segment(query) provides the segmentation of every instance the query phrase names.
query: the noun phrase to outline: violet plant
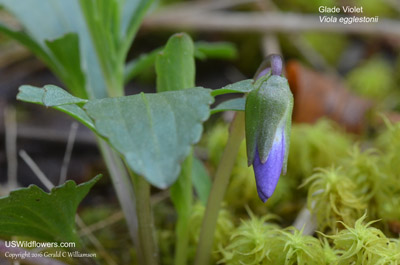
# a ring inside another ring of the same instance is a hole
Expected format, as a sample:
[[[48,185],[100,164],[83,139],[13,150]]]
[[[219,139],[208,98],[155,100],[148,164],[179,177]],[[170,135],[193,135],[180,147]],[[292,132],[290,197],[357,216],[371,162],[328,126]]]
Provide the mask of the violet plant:
[[[143,17],[153,1],[85,0],[0,0],[0,4],[20,21],[24,31],[17,31],[1,24],[0,31],[17,40],[27,47],[46,63],[65,85],[71,94],[58,86],[48,85],[41,88],[27,85],[20,87],[17,98],[21,101],[29,102],[57,109],[71,116],[93,131],[108,169],[127,222],[140,264],[154,265],[159,263],[150,198],[150,185],[163,189],[170,188],[171,197],[177,212],[175,264],[186,264],[190,217],[193,205],[192,186],[198,191],[205,180],[192,178],[193,166],[197,163],[191,148],[201,137],[204,122],[213,114],[232,109],[238,112],[233,122],[229,139],[208,198],[199,240],[195,264],[208,264],[219,210],[239,147],[243,139],[245,126],[248,146],[249,163],[254,165],[260,198],[265,202],[272,194],[281,173],[286,170],[293,99],[286,80],[282,75],[282,59],[275,55],[268,58],[269,68],[263,66],[255,81],[248,79],[214,90],[195,86],[195,57],[205,57],[213,46],[203,50],[205,43],[195,44],[187,34],[177,34],[171,37],[165,47],[125,65],[127,54]],[[157,78],[157,93],[124,96],[124,84],[139,72],[155,64]],[[72,238],[79,242],[72,221],[78,204],[74,204],[67,224],[71,233],[67,239],[63,234],[38,239],[60,241]],[[211,110],[214,97],[228,93],[245,93],[248,97],[226,101]],[[34,228],[19,231],[17,223],[11,230],[0,229],[0,233],[16,231],[14,235],[35,237]],[[13,218],[20,211],[15,207],[0,222]],[[95,181],[83,185],[85,191],[78,194],[80,201]],[[68,198],[64,196],[57,205],[61,204]],[[225,45],[225,50],[232,51],[230,45]],[[32,200],[31,196],[25,196],[24,200]],[[0,203],[7,203],[8,198]],[[28,220],[33,224],[36,220]]]

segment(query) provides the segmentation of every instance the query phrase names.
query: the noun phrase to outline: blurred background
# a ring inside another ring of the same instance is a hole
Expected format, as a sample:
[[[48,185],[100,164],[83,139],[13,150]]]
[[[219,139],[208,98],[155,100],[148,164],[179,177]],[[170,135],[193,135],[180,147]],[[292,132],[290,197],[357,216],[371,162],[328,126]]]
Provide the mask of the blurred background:
[[[242,0],[193,1],[161,0],[156,2],[144,21],[130,51],[130,60],[163,46],[173,33],[184,31],[191,35],[195,42],[229,42],[230,47],[209,53],[204,59],[200,54],[196,63],[197,85],[214,89],[241,80],[251,78],[264,58],[271,53],[281,54],[286,62],[286,75],[295,98],[293,120],[298,139],[292,141],[300,146],[296,150],[302,149],[301,144],[319,139],[325,147],[316,147],[310,151],[309,158],[314,160],[291,170],[289,174],[310,174],[315,166],[327,166],[335,158],[329,159],[330,148],[336,148],[335,154],[346,154],[347,141],[358,141],[367,146],[385,127],[384,119],[393,123],[400,121],[400,2],[396,0]],[[81,125],[75,124],[69,117],[51,109],[16,101],[18,86],[25,84],[40,86],[51,84],[62,85],[43,63],[17,42],[0,35],[0,196],[7,195],[10,189],[31,184],[44,185],[36,178],[39,170],[55,183],[66,177],[82,182],[101,172],[107,175],[92,133]],[[98,234],[106,248],[113,249],[113,255],[123,261],[130,244],[115,195],[108,177],[104,177],[87,198],[81,212],[86,221],[93,224],[110,216],[109,224],[99,225],[93,232],[107,225],[111,228]],[[204,161],[211,175],[218,160],[218,148],[222,149],[223,133],[218,134],[218,128],[226,128],[233,115],[228,112],[212,116],[205,126],[205,136],[196,150],[196,155]],[[337,23],[320,23],[318,8],[322,6],[363,6],[363,14],[339,14],[343,16],[358,16],[379,17],[379,23],[355,23],[348,25]],[[127,95],[142,92],[155,92],[155,73],[153,65],[136,74],[126,87]],[[18,21],[0,8],[0,21],[18,27]],[[280,210],[295,216],[304,203],[304,199],[299,205],[291,204]],[[172,207],[164,205],[158,209],[166,219],[160,225],[168,226],[168,218],[174,219],[166,212]],[[164,191],[154,191],[154,204],[162,202],[169,194]],[[228,98],[222,97],[216,99],[216,104]],[[166,232],[161,237],[169,238],[170,234]],[[242,187],[242,183],[238,180],[236,188]],[[97,211],[91,209],[92,204],[97,206]]]

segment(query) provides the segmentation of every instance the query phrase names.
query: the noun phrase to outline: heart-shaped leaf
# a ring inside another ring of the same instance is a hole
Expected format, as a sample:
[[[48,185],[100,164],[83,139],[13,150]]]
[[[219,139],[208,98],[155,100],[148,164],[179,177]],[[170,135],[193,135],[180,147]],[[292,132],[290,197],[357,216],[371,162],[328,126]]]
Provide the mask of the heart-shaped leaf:
[[[89,181],[76,186],[74,181],[68,181],[61,186],[53,188],[51,193],[46,193],[38,187],[34,185],[13,191],[6,197],[0,198],[0,234],[12,236],[27,236],[38,240],[50,242],[80,242],[75,227],[75,215],[79,204],[95,183],[102,177],[99,175]]]
[[[121,153],[134,172],[145,177],[153,185],[160,188],[165,188],[174,183],[180,171],[180,164],[189,153],[191,146],[199,140],[202,132],[202,124],[209,116],[209,105],[213,102],[213,98],[210,94],[210,90],[202,88],[193,88],[185,90],[166,92],[155,94],[143,94],[118,98],[110,98],[89,101],[84,107],[90,117],[94,120],[97,132],[105,137],[115,149]]]

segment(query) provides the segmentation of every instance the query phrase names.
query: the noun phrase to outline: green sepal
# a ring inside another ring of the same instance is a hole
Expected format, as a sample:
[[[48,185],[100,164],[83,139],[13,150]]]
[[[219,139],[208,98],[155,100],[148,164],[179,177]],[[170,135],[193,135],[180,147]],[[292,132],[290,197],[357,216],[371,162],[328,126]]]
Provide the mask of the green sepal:
[[[267,160],[269,152],[272,146],[277,130],[281,128],[285,130],[285,157],[284,161],[283,172],[286,173],[287,162],[289,147],[291,123],[291,118],[293,106],[293,96],[291,92],[286,78],[276,75],[272,75],[265,78],[263,83],[256,82],[260,86],[249,93],[246,100],[246,108],[245,112],[246,124],[246,138],[247,146],[248,164],[252,165],[257,148],[259,152],[260,158],[263,164]]]

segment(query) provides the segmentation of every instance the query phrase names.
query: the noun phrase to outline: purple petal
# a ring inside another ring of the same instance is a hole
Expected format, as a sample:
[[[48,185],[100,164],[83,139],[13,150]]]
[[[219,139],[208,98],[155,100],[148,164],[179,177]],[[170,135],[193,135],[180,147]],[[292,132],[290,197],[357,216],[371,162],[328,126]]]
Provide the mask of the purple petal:
[[[255,175],[258,195],[263,202],[267,202],[267,199],[271,197],[277,185],[282,169],[284,160],[285,150],[285,140],[284,129],[282,129],[277,131],[272,147],[268,155],[266,162],[262,163],[260,160],[258,149],[256,149],[255,157],[253,164],[253,168]]]
[[[256,77],[255,80],[257,80],[268,73],[270,70],[271,72],[271,68],[269,67],[267,68],[266,68],[260,71]]]

